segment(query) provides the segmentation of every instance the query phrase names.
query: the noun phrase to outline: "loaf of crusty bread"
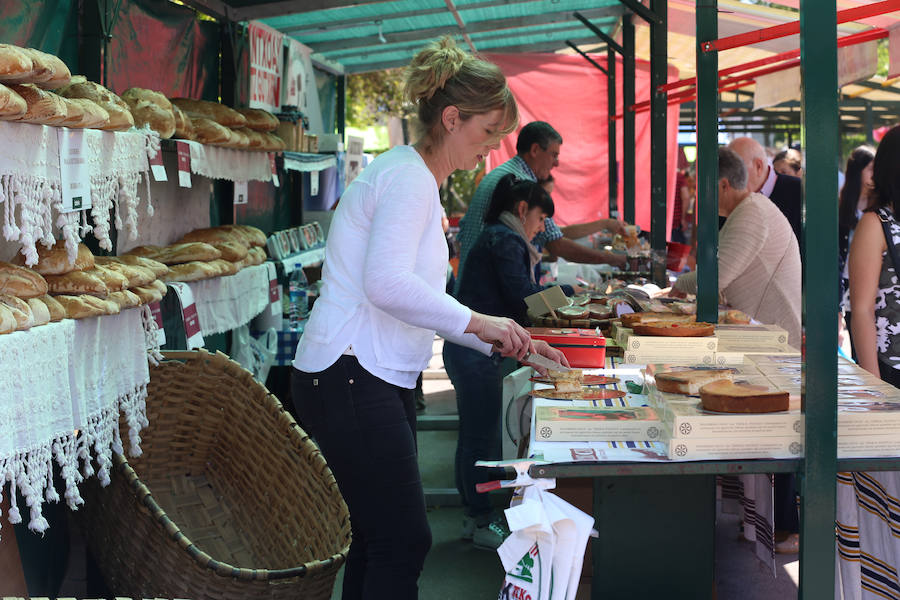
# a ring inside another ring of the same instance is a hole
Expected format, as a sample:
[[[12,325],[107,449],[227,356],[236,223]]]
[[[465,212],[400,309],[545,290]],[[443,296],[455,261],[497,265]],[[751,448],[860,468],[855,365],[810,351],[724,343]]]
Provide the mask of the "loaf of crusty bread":
[[[43,275],[61,275],[72,271],[89,269],[94,267],[94,257],[88,248],[82,243],[78,244],[76,260],[74,264],[69,262],[68,256],[64,240],[58,240],[50,249],[41,244],[37,244],[38,263],[29,268]],[[25,264],[25,256],[20,252],[12,259],[12,263],[21,266]]]
[[[168,246],[161,249],[154,259],[170,266],[172,265],[194,261],[210,261],[221,257],[221,252],[212,246],[208,244],[200,242],[190,242],[186,243],[179,243]]]
[[[246,149],[255,150],[261,149],[264,142],[264,137],[260,135],[257,131],[245,127],[243,128],[236,128],[232,131],[239,133],[247,138],[247,144]]]
[[[71,73],[67,65],[59,57],[33,49],[27,48],[26,50],[31,55],[35,68],[39,65],[43,69],[48,69],[52,73],[47,77],[39,81],[33,78],[32,82],[44,89],[53,90],[63,87],[69,84],[71,80]]]
[[[229,131],[231,138],[230,142],[226,144],[226,146],[238,149],[246,149],[250,147],[250,139],[246,134],[242,132],[243,128],[231,128]]]
[[[154,281],[149,285],[145,287],[150,287],[154,288],[159,291],[162,296],[166,295],[167,291],[168,291],[168,287],[164,281],[158,279]]]
[[[183,111],[193,120],[194,117],[201,117],[210,119],[226,127],[245,127],[247,124],[247,119],[239,112],[220,103],[186,98],[171,98],[172,104],[176,105]]]
[[[269,132],[260,132],[264,138],[264,142],[262,150],[272,152],[283,151],[286,147],[285,143],[281,138],[274,134]]]
[[[48,306],[38,298],[32,298],[27,301],[32,313],[34,322],[32,326],[40,326],[49,323],[51,320],[51,315]]]
[[[161,279],[167,282],[174,281],[179,282],[187,282],[200,280],[218,276],[221,271],[217,267],[201,261],[193,261],[185,263],[170,265],[170,271]]]
[[[38,273],[31,269],[5,262],[0,262],[0,294],[9,294],[21,298],[28,299],[46,294],[48,290],[47,284],[44,278]]]
[[[247,122],[246,127],[255,131],[268,132],[275,131],[279,125],[279,121],[273,114],[261,109],[245,108],[235,109],[244,116]]]
[[[90,274],[99,278],[107,288],[109,293],[120,291],[129,288],[129,281],[127,277],[121,273],[102,265],[96,265],[93,269],[84,271],[84,273]]]
[[[142,304],[141,298],[135,293],[127,289],[120,291],[111,293],[107,299],[118,304],[121,310],[136,307]]]
[[[110,290],[99,276],[88,271],[74,271],[61,275],[45,275],[50,293],[56,295],[92,295],[104,298],[109,294]]]
[[[110,260],[97,260],[101,257],[96,258],[98,265],[120,274],[126,278],[127,282],[127,288],[148,285],[157,278],[156,274],[147,267],[127,264],[121,262]],[[164,269],[167,273],[168,268]],[[106,259],[110,257],[103,257]]]
[[[80,121],[70,124],[66,124],[66,127],[92,129],[102,129],[107,127],[110,122],[110,113],[100,105],[90,100],[81,98],[62,98],[67,106],[78,106],[82,111],[82,116]]]
[[[20,47],[8,44],[0,44],[0,81],[9,82],[18,82],[23,81],[30,77],[33,71],[33,62],[29,55]]]
[[[51,125],[61,125],[69,115],[62,98],[52,92],[41,89],[32,84],[11,84],[9,87],[22,97],[27,105],[26,112],[16,120],[22,122]]]
[[[195,140],[203,144],[221,145],[229,142],[231,138],[231,133],[228,128],[208,118],[196,116],[191,116],[190,120],[194,129]]]
[[[148,126],[159,134],[161,138],[166,139],[171,138],[175,132],[175,116],[170,102],[164,95],[153,90],[133,87],[127,90],[122,94],[122,98],[127,104],[134,118],[135,124],[138,128]]]
[[[733,380],[733,369],[693,369],[655,373],[655,383],[658,390],[662,392],[692,395],[697,395],[701,387],[714,381],[723,380]]]
[[[32,301],[40,301],[46,306],[49,312],[51,322],[56,322],[66,318],[66,312],[63,306],[54,298],[48,295],[45,295],[29,300],[30,305]]]
[[[34,315],[27,301],[8,294],[0,294],[0,303],[6,306],[12,313],[16,321],[16,330],[26,330],[34,326]]]
[[[249,239],[250,245],[264,248],[266,246],[267,238],[263,231],[253,226],[247,225],[230,225],[225,227],[233,228],[243,233]]]
[[[194,140],[196,135],[194,128],[191,121],[183,111],[175,105],[171,105],[175,119],[175,132],[173,137],[181,139]]]
[[[235,262],[229,261],[225,259],[217,259],[209,262],[210,265],[219,269],[219,276],[226,276],[236,274],[240,270],[240,266]]]
[[[101,316],[109,313],[110,308],[106,302],[92,296],[82,295],[59,295],[54,298],[62,305],[66,312],[66,317],[72,319],[78,319]],[[118,308],[118,304],[112,303],[114,305]]]
[[[253,265],[258,265],[264,263],[266,260],[266,254],[263,248],[253,246],[248,252],[248,258]]]
[[[17,327],[17,322],[11,310],[1,303],[0,304],[0,335],[15,332]]]
[[[134,120],[127,103],[120,97],[103,86],[94,82],[88,81],[82,76],[75,76],[69,85],[58,90],[59,95],[72,100],[79,100],[81,105],[86,105],[85,100],[89,101],[102,110],[105,117],[101,123],[95,125],[93,120],[81,127],[109,130],[126,130],[134,125]]]
[[[154,287],[150,286],[139,286],[129,290],[134,294],[138,296],[141,304],[148,304],[154,302],[158,302],[162,299],[163,295],[161,292]]]
[[[27,110],[27,103],[19,94],[9,87],[0,83],[0,120],[16,120],[24,116]]]
[[[124,260],[126,256],[135,256],[152,258],[154,256],[160,253],[163,247],[154,245],[143,245],[134,247],[126,252],[125,254],[118,257],[120,260]]]
[[[719,380],[705,385],[699,390],[702,407],[706,410],[733,413],[764,413],[789,410],[789,393],[785,391],[774,391],[765,386],[736,383],[725,380]]]
[[[236,230],[225,226],[197,229],[187,233],[182,237],[181,242],[202,242],[211,244],[223,242],[230,242],[249,245],[245,237]]]
[[[142,267],[151,271],[157,279],[168,272],[168,266],[153,259],[135,254],[126,254],[121,256],[111,257],[96,257],[97,262],[101,264],[108,264],[117,263],[126,265]]]

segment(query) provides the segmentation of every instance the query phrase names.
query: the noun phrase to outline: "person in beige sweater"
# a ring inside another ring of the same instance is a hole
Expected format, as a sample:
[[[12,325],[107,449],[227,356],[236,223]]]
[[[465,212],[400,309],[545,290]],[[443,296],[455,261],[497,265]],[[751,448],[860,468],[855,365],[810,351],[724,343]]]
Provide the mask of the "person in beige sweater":
[[[801,341],[801,264],[797,239],[788,221],[779,209],[764,195],[747,191],[747,170],[740,156],[729,148],[719,148],[719,215],[727,218],[719,234],[718,267],[718,282],[721,301],[744,312],[762,323],[778,325],[788,332],[790,345],[799,349]],[[697,293],[696,270],[680,276],[673,287],[676,294]]]

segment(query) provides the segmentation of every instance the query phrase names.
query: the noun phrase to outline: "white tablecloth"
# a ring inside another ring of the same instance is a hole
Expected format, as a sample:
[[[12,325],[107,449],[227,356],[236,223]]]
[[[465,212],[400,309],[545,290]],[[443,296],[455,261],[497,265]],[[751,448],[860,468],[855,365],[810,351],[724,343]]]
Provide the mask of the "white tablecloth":
[[[269,305],[269,271],[267,265],[263,264],[244,268],[235,275],[220,277],[189,283],[196,305],[202,334],[206,336],[229,331],[247,323]]]
[[[178,140],[186,143],[190,146],[191,160],[191,172],[212,179],[222,179],[232,181],[270,181],[272,177],[269,153],[265,152],[232,149],[207,145],[192,141]]]
[[[71,509],[83,503],[76,484],[95,473],[91,460],[98,465],[97,476],[103,486],[108,484],[112,452],[123,453],[118,416],[123,413],[128,424],[129,454],[140,455],[140,430],[147,425],[145,406],[149,376],[146,340],[141,309],[130,309],[117,315],[78,320],[65,320],[0,337],[0,492],[9,482],[11,503],[9,522],[18,523],[23,518],[16,502],[16,489],[27,501],[29,529],[40,532],[48,526],[41,509],[44,500],[59,501],[61,491]],[[54,459],[60,466],[66,490],[54,490],[51,463]]]

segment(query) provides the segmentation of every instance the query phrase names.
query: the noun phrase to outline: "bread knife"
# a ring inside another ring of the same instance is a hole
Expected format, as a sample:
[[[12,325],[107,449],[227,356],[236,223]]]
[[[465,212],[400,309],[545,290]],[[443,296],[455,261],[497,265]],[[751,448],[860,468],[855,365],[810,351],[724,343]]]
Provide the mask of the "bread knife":
[[[570,367],[567,367],[542,355],[532,352],[530,352],[523,357],[522,361],[534,365],[550,370],[563,371],[567,371],[571,370]]]

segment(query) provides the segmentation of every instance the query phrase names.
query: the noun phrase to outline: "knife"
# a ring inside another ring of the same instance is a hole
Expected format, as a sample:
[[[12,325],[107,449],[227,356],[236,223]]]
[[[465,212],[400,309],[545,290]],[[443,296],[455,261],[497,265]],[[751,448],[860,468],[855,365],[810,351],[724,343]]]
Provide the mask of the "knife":
[[[563,371],[567,371],[571,370],[570,367],[567,367],[542,355],[532,352],[530,352],[523,357],[522,361],[534,365],[550,370]]]

